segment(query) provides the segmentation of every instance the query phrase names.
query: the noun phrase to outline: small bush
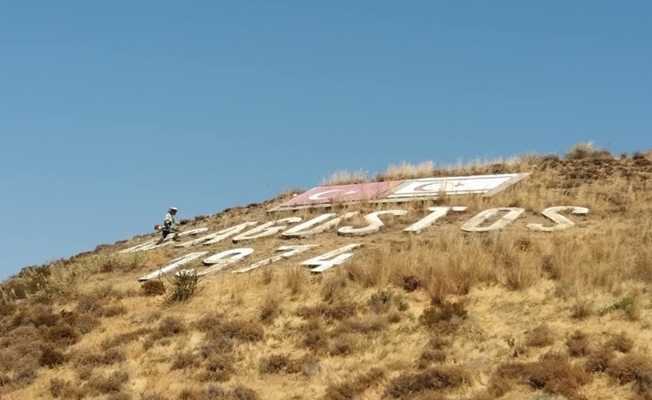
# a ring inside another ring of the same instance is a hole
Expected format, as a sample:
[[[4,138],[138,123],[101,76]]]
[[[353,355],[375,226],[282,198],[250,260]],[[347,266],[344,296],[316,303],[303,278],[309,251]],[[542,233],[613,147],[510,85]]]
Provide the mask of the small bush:
[[[606,371],[608,375],[616,379],[619,383],[624,384],[631,382],[648,380],[648,383],[652,384],[652,360],[649,356],[638,354],[626,354],[626,355],[613,361]]]
[[[459,368],[453,367],[434,367],[422,372],[414,373],[405,373],[394,379],[389,383],[386,389],[386,395],[392,398],[405,398],[416,393],[427,391],[435,391],[458,387],[470,380],[466,372]]]
[[[254,342],[262,340],[264,336],[264,331],[261,324],[244,320],[231,320],[226,322],[219,327],[219,331],[222,336],[229,339],[234,339],[243,341]]]
[[[325,400],[353,400],[359,398],[360,394],[375,384],[376,384],[384,377],[384,373],[381,369],[375,368],[365,373],[357,376],[344,382],[329,385],[326,390]]]
[[[49,345],[47,345],[42,347],[41,351],[41,355],[39,361],[39,365],[44,366],[50,367],[50,368],[55,366],[60,365],[66,362],[66,358],[64,354],[60,351],[56,349]]]
[[[540,358],[538,362],[504,364],[499,367],[496,373],[497,377],[501,379],[517,379],[526,383],[535,390],[540,390],[555,395],[561,395],[571,399],[579,399],[578,389],[590,381],[590,377],[581,369],[571,364],[567,358],[563,356],[554,354],[547,354]]]
[[[633,347],[633,340],[628,337],[626,333],[623,332],[618,334],[611,337],[605,344],[605,348],[621,352],[622,353],[628,353]]]
[[[175,370],[193,368],[197,367],[199,365],[199,361],[195,355],[189,352],[182,353],[177,353],[173,358],[171,365],[171,370]]]
[[[579,357],[584,356],[588,354],[588,350],[589,342],[588,335],[576,329],[571,336],[567,339],[566,344],[568,348],[569,354],[572,357]]]
[[[284,370],[290,364],[290,359],[287,355],[283,354],[274,354],[261,359],[259,366],[259,371],[262,373],[278,373]]]
[[[444,335],[454,333],[461,325],[467,316],[467,311],[463,303],[453,303],[445,302],[439,305],[433,305],[425,310],[424,311],[419,318],[419,321],[433,332],[437,332]]]
[[[584,368],[587,372],[602,372],[606,371],[614,357],[612,350],[607,348],[602,348],[588,355]]]
[[[213,354],[207,361],[204,368],[204,372],[199,375],[199,380],[206,382],[223,382],[229,380],[234,370],[232,356],[220,354]]]
[[[149,280],[144,282],[141,286],[141,293],[145,296],[154,296],[163,295],[167,292],[163,282],[159,280]]]
[[[167,304],[170,304],[188,301],[195,293],[197,291],[199,283],[199,278],[197,275],[195,270],[179,270],[174,275],[171,281],[171,290],[165,294],[165,300]]]
[[[261,321],[266,324],[272,323],[280,314],[280,302],[275,298],[268,298],[263,304],[260,310],[259,316]]]
[[[122,304],[116,304],[105,307],[102,313],[102,316],[108,318],[116,316],[123,315],[127,313],[127,311],[126,307]]]
[[[91,388],[100,393],[105,394],[120,392],[122,388],[123,384],[129,381],[129,376],[124,372],[119,371],[115,371],[108,376],[97,376],[89,380],[88,383]]]
[[[169,337],[177,335],[185,331],[185,326],[179,318],[171,316],[169,316],[160,321],[158,332],[164,337]]]
[[[551,329],[547,325],[543,324],[535,328],[526,335],[525,341],[525,345],[529,347],[544,347],[552,345],[554,342],[554,335]]]

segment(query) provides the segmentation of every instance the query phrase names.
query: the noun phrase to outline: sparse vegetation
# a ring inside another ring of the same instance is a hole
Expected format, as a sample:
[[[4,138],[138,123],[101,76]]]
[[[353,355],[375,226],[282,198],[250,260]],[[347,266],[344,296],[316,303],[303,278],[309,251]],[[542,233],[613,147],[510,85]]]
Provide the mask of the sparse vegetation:
[[[394,207],[409,211],[406,217],[386,218],[382,232],[354,239],[365,246],[355,250],[352,259],[321,274],[311,274],[299,261],[353,242],[331,230],[307,239],[283,239],[278,235],[260,239],[251,245],[262,258],[284,244],[318,244],[320,249],[262,267],[247,274],[220,273],[207,276],[200,286],[196,274],[178,272],[139,284],[137,278],[190,250],[169,246],[145,252],[116,253],[147,238],[99,246],[94,251],[41,266],[28,267],[0,286],[0,397],[74,399],[91,398],[161,400],[186,399],[322,399],[392,398],[401,399],[588,398],[651,399],[652,365],[647,348],[650,311],[649,285],[652,281],[652,152],[638,152],[615,159],[608,151],[581,143],[563,155],[530,155],[507,160],[477,161],[436,170],[433,163],[395,165],[371,178],[376,181],[431,176],[532,172],[531,176],[513,188],[492,196],[450,196],[392,205],[338,203],[331,212],[360,211],[345,223],[363,227],[365,213]],[[216,215],[185,221],[184,229],[206,226],[213,232],[244,222],[269,220],[268,208],[292,197],[293,190],[265,203],[230,209]],[[519,206],[526,211],[501,232],[465,233],[459,226],[484,209]],[[540,214],[545,208],[564,205],[588,207],[589,215],[562,214],[576,224],[570,229],[551,232],[532,232],[527,224],[555,225]],[[418,234],[407,234],[401,230],[429,214],[429,206],[467,206],[467,212],[452,212]],[[330,182],[349,183],[368,178],[360,171],[332,176]],[[303,210],[274,215],[274,219],[298,215],[307,220],[323,212]],[[222,251],[232,246],[226,241],[205,247],[211,251]],[[199,262],[190,264],[190,272],[204,268]]]

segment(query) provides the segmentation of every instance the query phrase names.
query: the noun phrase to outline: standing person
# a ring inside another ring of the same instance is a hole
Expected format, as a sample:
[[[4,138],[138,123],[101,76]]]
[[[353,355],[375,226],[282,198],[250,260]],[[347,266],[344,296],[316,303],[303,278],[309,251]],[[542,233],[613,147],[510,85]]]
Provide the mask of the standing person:
[[[173,231],[177,230],[176,222],[174,218],[178,210],[176,207],[170,207],[167,214],[165,215],[163,224],[161,228],[162,236],[161,240],[163,240]]]

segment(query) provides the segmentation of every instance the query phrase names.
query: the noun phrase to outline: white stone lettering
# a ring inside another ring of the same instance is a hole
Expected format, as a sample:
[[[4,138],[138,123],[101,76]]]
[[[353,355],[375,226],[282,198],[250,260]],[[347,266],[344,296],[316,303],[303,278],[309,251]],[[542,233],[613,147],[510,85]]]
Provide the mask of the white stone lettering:
[[[405,232],[414,233],[418,234],[424,229],[428,227],[441,218],[447,215],[450,210],[457,212],[461,212],[466,211],[467,207],[431,207],[427,209],[432,213],[407,228],[404,229]]]
[[[484,232],[501,229],[505,227],[519,217],[524,211],[522,208],[510,207],[504,208],[494,208],[483,211],[468,221],[461,225],[461,230],[468,232]],[[506,212],[506,214],[489,226],[484,227],[480,227],[480,225],[489,219],[502,212]]]
[[[246,222],[241,224],[224,229],[217,232],[206,235],[190,241],[178,244],[174,247],[190,247],[202,243],[205,245],[213,244],[223,240],[228,237],[235,234],[239,233],[249,227],[254,226],[258,224],[257,222]]]
[[[576,224],[566,217],[558,213],[570,210],[572,214],[579,215],[586,215],[589,211],[589,209],[584,207],[568,206],[553,206],[545,209],[542,214],[554,222],[556,224],[548,228],[542,224],[535,223],[531,223],[527,225],[528,228],[535,231],[540,231],[549,232],[568,229],[574,226]]]
[[[235,243],[241,242],[274,235],[288,228],[284,225],[273,226],[276,224],[289,223],[296,223],[301,221],[303,219],[300,217],[287,217],[289,218],[284,218],[277,221],[272,221],[264,224],[246,232],[234,237],[232,240],[234,244]]]
[[[202,252],[198,252],[187,254],[172,260],[169,263],[158,270],[153,272],[138,279],[138,281],[146,281],[152,279],[157,278],[175,269],[182,265],[194,260],[208,253],[206,250]]]
[[[320,273],[328,269],[341,264],[353,257],[353,253],[346,253],[361,246],[361,244],[349,244],[335,250],[302,262],[301,265],[304,265],[312,267],[310,271],[313,273]]]
[[[236,249],[227,250],[216,254],[203,260],[204,265],[210,265],[211,267],[197,273],[197,276],[205,276],[217,272],[234,263],[243,259],[253,253],[254,253],[254,250],[250,248],[238,248]]]
[[[245,273],[266,265],[285,259],[287,259],[293,256],[306,251],[317,246],[318,245],[293,245],[291,246],[283,246],[279,247],[276,251],[284,251],[284,253],[275,256],[255,263],[243,268],[232,271],[232,273]]]
[[[349,219],[359,212],[346,212],[342,218],[341,216],[330,221],[314,227],[314,226],[337,215],[333,213],[326,213],[312,219],[283,232],[282,232],[281,236],[288,238],[294,237],[301,238],[312,236],[324,232],[329,229],[338,225],[343,220]],[[307,228],[313,227],[311,230]]]
[[[338,233],[344,236],[361,236],[368,235],[372,233],[378,232],[384,224],[379,217],[381,215],[390,214],[396,216],[402,216],[407,214],[407,211],[403,210],[387,210],[383,211],[379,211],[368,214],[363,218],[370,224],[368,226],[360,228],[355,228],[351,226],[346,226],[338,229]]]

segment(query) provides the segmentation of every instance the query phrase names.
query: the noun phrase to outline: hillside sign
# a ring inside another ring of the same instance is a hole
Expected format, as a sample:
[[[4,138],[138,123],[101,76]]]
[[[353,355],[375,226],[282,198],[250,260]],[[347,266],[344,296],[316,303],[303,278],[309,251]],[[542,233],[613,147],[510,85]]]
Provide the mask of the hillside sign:
[[[335,228],[339,236],[349,237],[368,236],[379,232],[384,225],[382,217],[387,215],[398,216],[406,216],[409,212],[398,208],[371,212],[363,217],[368,225],[360,227],[346,225],[345,221],[357,215],[358,211],[348,212],[341,215],[333,213],[324,213],[306,221],[297,216],[287,217],[260,224],[254,221],[241,223],[209,234],[207,228],[199,228],[180,233],[178,237],[193,237],[186,241],[179,243],[169,239],[161,243],[154,239],[120,251],[122,253],[131,253],[150,250],[172,245],[178,248],[187,248],[211,245],[228,239],[240,247],[209,255],[209,251],[194,251],[174,259],[157,270],[139,278],[140,282],[157,278],[195,260],[203,258],[202,262],[207,268],[195,272],[199,276],[207,276],[221,271],[237,262],[245,260],[255,252],[253,248],[241,245],[270,237],[307,239]],[[523,214],[525,209],[517,207],[501,207],[484,210],[461,224],[460,230],[470,233],[488,232],[504,229]],[[549,220],[549,224],[531,223],[526,226],[529,230],[540,232],[553,232],[572,228],[576,224],[567,216],[572,215],[587,215],[589,208],[574,206],[555,206],[544,209],[541,214]],[[352,251],[363,245],[359,243],[352,243],[305,260],[299,264],[308,267],[312,273],[319,273],[343,263],[353,257]],[[280,246],[271,257],[231,271],[233,273],[246,273],[263,266],[296,256],[319,246],[314,244]],[[468,208],[464,206],[446,207],[428,207],[430,214],[402,229],[407,234],[419,234],[424,230],[452,213],[464,213]],[[394,185],[405,190],[401,195],[408,193],[413,194],[417,191],[414,183]],[[318,201],[321,197],[312,197]]]

